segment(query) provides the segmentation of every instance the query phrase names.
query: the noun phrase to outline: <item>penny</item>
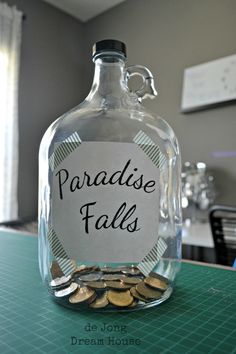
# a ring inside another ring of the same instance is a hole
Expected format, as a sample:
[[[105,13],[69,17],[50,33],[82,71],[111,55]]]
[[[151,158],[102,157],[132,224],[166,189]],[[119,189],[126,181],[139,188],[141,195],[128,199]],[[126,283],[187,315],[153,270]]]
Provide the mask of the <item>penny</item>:
[[[72,294],[77,290],[78,286],[78,284],[76,283],[71,283],[70,286],[61,290],[55,291],[54,295],[57,297],[64,297]]]
[[[93,272],[95,273],[84,274],[86,275],[81,275],[79,278],[83,281],[96,281],[100,279],[102,275],[102,273],[100,272]]]
[[[118,281],[106,281],[107,288],[108,287],[114,289],[124,290],[132,288],[131,287],[131,285],[130,284],[126,284],[122,282]]]
[[[86,285],[90,287],[90,288],[97,289],[105,289],[106,287],[106,283],[103,281],[90,281],[88,282],[87,280]]]
[[[61,269],[58,263],[56,262],[58,261],[53,261],[50,268],[50,271],[53,279],[62,277],[63,275],[64,277],[64,274]]]
[[[106,292],[101,295],[102,296],[97,297],[95,301],[90,304],[89,307],[94,308],[102,308],[106,307],[109,303],[108,299],[107,298],[107,294]]]
[[[146,284],[153,288],[157,289],[161,291],[165,291],[168,287],[168,284],[162,280],[157,278],[149,277],[148,277],[144,279],[145,284]]]
[[[126,307],[132,304],[133,302],[133,297],[130,292],[129,290],[123,291],[124,292],[119,292],[115,290],[109,290],[107,296],[109,302],[114,305],[120,307]]]
[[[148,302],[148,299],[144,297],[138,293],[135,287],[132,287],[130,290],[131,295],[135,298],[144,302]]]
[[[136,289],[140,295],[141,295],[148,299],[159,299],[162,295],[163,294],[159,291],[150,287],[143,282],[140,283],[136,285]]]
[[[74,294],[70,296],[69,301],[69,302],[73,304],[80,303],[84,302],[90,299],[95,295],[95,291],[87,287],[81,287],[77,289],[77,290]]]
[[[127,306],[130,308],[136,307],[138,305],[139,301],[136,299],[134,299],[131,305]]]
[[[136,285],[137,284],[143,280],[141,278],[129,277],[125,277],[122,279],[122,283],[123,282],[126,284]]]
[[[53,288],[62,287],[60,286],[65,286],[70,282],[71,278],[70,274],[69,276],[64,276],[53,279],[50,283],[50,286]]]

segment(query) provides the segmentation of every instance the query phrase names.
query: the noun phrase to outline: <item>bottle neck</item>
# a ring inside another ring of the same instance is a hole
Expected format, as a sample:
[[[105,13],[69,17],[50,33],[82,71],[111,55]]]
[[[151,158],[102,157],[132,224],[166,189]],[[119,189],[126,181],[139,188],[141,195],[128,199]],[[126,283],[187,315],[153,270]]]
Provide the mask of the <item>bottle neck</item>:
[[[128,91],[127,86],[125,82],[125,63],[124,58],[119,55],[109,54],[101,54],[94,60],[95,64],[95,68],[94,77],[93,81],[92,88],[88,97],[88,99],[94,99],[94,96],[104,98],[104,96],[109,96],[117,99],[122,96]]]

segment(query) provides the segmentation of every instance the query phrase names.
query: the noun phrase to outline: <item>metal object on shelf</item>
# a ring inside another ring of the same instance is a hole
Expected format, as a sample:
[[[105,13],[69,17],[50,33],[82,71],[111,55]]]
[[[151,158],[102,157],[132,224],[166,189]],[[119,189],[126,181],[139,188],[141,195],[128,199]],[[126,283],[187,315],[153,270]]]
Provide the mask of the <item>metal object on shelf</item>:
[[[198,221],[207,221],[208,217],[208,211],[211,205],[214,203],[216,194],[215,189],[214,177],[208,173],[206,164],[202,162],[191,163],[186,161],[183,167],[182,178],[182,197],[183,219],[189,219],[193,222]]]

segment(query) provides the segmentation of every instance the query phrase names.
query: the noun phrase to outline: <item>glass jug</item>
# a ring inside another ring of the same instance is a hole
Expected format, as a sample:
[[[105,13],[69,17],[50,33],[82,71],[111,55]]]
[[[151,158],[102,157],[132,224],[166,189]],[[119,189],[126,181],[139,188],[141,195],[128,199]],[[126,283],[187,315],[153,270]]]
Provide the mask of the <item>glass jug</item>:
[[[171,295],[176,275],[180,267],[181,251],[181,166],[179,146],[173,131],[165,121],[149,112],[141,103],[142,99],[156,96],[153,77],[150,71],[142,66],[133,66],[125,68],[126,48],[124,43],[114,40],[102,40],[93,46],[93,60],[95,64],[95,72],[91,91],[82,103],[57,119],[47,130],[41,142],[39,156],[39,263],[41,275],[53,299],[64,306],[79,310],[85,308],[92,311],[127,311],[151,307],[161,303]],[[143,81],[142,87],[134,92],[129,91],[128,82],[131,75],[140,75]]]

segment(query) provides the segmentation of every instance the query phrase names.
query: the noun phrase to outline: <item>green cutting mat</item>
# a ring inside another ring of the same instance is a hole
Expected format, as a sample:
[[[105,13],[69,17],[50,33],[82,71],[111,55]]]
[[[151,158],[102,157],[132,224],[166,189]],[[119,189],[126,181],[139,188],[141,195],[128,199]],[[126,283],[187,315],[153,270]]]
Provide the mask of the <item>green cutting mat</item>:
[[[152,309],[129,313],[102,314],[96,313],[76,312],[63,308],[50,300],[39,276],[37,254],[37,237],[29,236],[7,232],[0,232],[0,264],[1,268],[0,297],[0,353],[19,354],[56,353],[54,354],[71,353],[132,353],[182,353],[236,353],[236,272],[232,271],[189,264],[183,264],[174,293],[168,301],[157,307]],[[105,323],[106,331],[101,331]],[[93,327],[94,331],[88,330]]]

